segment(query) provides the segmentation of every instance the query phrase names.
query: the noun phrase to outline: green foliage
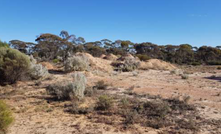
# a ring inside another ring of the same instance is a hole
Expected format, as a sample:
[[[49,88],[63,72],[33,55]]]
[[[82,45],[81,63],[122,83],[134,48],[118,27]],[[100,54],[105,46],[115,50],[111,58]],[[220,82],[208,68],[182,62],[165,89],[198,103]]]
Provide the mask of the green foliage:
[[[54,58],[53,63],[59,63],[59,59],[55,59]]]
[[[29,57],[22,53],[17,50],[14,49],[1,47],[0,50],[0,84],[6,83],[10,84],[14,83],[18,80],[19,80],[26,75],[26,74],[29,70],[30,65],[30,61]]]
[[[14,120],[13,115],[12,117],[12,113],[7,105],[1,100],[0,101],[0,133],[2,132],[6,132],[8,127],[9,127],[9,126]]]
[[[94,44],[90,44],[85,46],[86,48],[86,52],[87,52],[94,56],[95,57],[100,57],[102,54],[106,54],[106,50],[104,48],[97,46],[94,45]]]
[[[191,65],[196,66],[198,66],[202,64],[203,63],[197,62],[192,62]]]
[[[111,53],[115,55],[118,55],[123,56],[127,54],[127,51],[123,50],[124,49],[114,48],[109,48],[108,50],[107,48],[107,53]]]
[[[101,95],[98,99],[97,106],[97,110],[109,110],[113,105],[113,98],[107,95]]]
[[[207,64],[210,65],[221,65],[221,61],[208,61]]]
[[[0,39],[0,47],[4,47],[8,48],[9,46],[6,42],[2,42]]]
[[[113,42],[107,39],[104,39],[100,41],[90,42],[85,42],[84,38],[80,37],[77,38],[75,35],[71,35],[66,31],[61,31],[60,36],[48,33],[42,34],[38,36],[36,40],[37,44],[32,43],[28,42],[24,42],[19,40],[13,40],[9,42],[10,47],[17,49],[22,52],[27,54],[31,54],[35,57],[38,56],[43,61],[50,61],[54,59],[58,56],[62,57],[63,61],[64,61],[72,55],[77,52],[86,52],[96,57],[99,57],[104,54],[108,54],[113,53],[111,54],[123,56],[128,53],[135,54],[142,61],[146,61],[151,58],[159,59],[173,63],[179,64],[198,65],[204,64],[211,65],[221,65],[221,46],[213,47],[203,46],[199,48],[192,46],[188,44],[174,45],[160,45],[154,44],[150,42],[139,43],[135,43],[135,44],[128,40],[117,40]],[[8,44],[0,41],[0,47],[8,47]],[[54,62],[58,62],[55,59]]]
[[[151,58],[150,57],[144,54],[137,54],[136,56],[142,61],[147,61]]]

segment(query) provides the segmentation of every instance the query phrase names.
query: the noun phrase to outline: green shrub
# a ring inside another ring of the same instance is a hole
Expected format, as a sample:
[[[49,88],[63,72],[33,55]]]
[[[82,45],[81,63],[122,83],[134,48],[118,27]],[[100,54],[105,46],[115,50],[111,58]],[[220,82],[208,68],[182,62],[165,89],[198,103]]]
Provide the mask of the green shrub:
[[[142,61],[147,61],[151,58],[149,56],[142,54],[137,54],[136,56]]]
[[[209,65],[221,65],[221,61],[210,61],[206,63]]]
[[[9,47],[9,46],[6,42],[2,42],[0,39],[0,47],[10,48]]]
[[[104,48],[97,46],[89,45],[84,46],[86,47],[86,51],[95,57],[99,57],[103,54],[106,54],[106,50]]]
[[[9,127],[9,126],[13,121],[14,119],[10,110],[6,104],[2,101],[0,99],[0,133],[2,132],[6,132],[8,127]]]
[[[109,110],[113,105],[113,98],[107,95],[101,95],[99,98],[98,102],[97,103],[97,110]]]
[[[9,83],[7,84],[12,84],[16,82],[16,81],[21,79],[21,78],[25,76],[25,75],[29,70],[30,65],[30,61],[29,57],[22,53],[17,50],[9,48],[1,47],[0,50],[0,84]]]
[[[197,62],[192,62],[191,65],[196,66],[198,66],[202,64],[203,63]]]
[[[55,59],[54,58],[53,63],[59,63],[59,59]]]

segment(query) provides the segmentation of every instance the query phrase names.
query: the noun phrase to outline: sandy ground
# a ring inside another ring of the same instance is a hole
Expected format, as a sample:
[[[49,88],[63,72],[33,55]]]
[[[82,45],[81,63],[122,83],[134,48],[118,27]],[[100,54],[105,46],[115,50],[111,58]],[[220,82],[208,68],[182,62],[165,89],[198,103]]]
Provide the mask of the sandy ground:
[[[7,92],[1,96],[7,103],[13,107],[14,115],[16,119],[12,126],[10,127],[9,134],[70,134],[74,133],[85,134],[97,134],[101,133],[105,134],[118,133],[126,133],[130,134],[138,133],[157,134],[157,130],[153,130],[148,128],[135,127],[134,131],[126,130],[121,130],[116,126],[92,122],[84,115],[76,115],[67,113],[64,109],[66,102],[58,102],[48,103],[47,96],[45,88],[48,84],[52,83],[58,79],[67,79],[68,75],[60,73],[56,74],[53,74],[53,80],[44,80],[40,86],[36,86],[34,82],[27,82],[19,83],[15,86],[1,87],[2,91],[7,89]],[[203,73],[197,72],[190,74],[188,79],[181,79],[181,76],[175,74],[171,74],[169,71],[149,70],[144,71],[140,70],[135,72],[115,73],[116,72],[109,73],[105,73],[97,71],[92,71],[92,73],[86,73],[88,81],[88,85],[94,85],[98,80],[103,80],[113,88],[124,89],[132,88],[134,93],[143,94],[159,95],[164,98],[175,97],[190,96],[190,103],[198,106],[203,117],[210,119],[221,119],[221,77],[221,73],[218,69],[216,74],[207,72]],[[210,133],[210,130],[199,133],[205,134]]]

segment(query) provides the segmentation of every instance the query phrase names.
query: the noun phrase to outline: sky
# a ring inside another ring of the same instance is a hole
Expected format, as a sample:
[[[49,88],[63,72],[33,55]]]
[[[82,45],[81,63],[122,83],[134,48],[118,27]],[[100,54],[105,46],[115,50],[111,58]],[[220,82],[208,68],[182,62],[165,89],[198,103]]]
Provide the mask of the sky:
[[[0,40],[7,42],[14,39],[30,42],[35,42],[36,36],[45,33],[59,34],[61,30],[65,30],[74,35],[84,37],[87,42],[105,39],[109,39],[113,41],[120,39],[123,40],[129,40],[136,43],[147,42],[151,42],[160,45],[164,45],[168,44],[177,45],[187,43],[198,47],[203,45],[212,46],[216,46],[221,45],[221,0],[0,0]]]

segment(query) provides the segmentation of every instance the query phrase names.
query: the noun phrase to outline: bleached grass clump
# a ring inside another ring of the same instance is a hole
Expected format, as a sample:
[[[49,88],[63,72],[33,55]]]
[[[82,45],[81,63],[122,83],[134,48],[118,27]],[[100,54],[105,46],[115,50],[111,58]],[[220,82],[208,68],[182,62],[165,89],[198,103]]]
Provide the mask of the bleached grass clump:
[[[62,100],[66,100],[75,98],[82,99],[84,96],[84,92],[86,87],[86,83],[87,81],[85,76],[84,75],[84,74],[79,73],[75,73],[75,74],[71,76],[73,77],[74,81],[69,81],[65,80],[60,82],[55,83],[57,84],[52,84],[47,87],[46,89],[47,93],[56,97],[57,99]]]
[[[188,79],[190,77],[186,74],[182,74],[181,77],[183,79]]]
[[[84,71],[89,69],[89,61],[87,57],[83,55],[79,56],[74,56],[67,59],[64,64],[65,68],[64,67],[65,72],[78,71]]]
[[[36,79],[38,79],[47,77],[49,74],[47,68],[40,64],[37,64],[36,60],[32,57],[34,56],[30,56],[30,62],[31,60],[30,65],[30,69],[29,73],[31,78],[34,79],[38,80]]]
[[[170,74],[180,75],[184,74],[182,70],[180,69],[175,69],[171,71],[170,70]]]

